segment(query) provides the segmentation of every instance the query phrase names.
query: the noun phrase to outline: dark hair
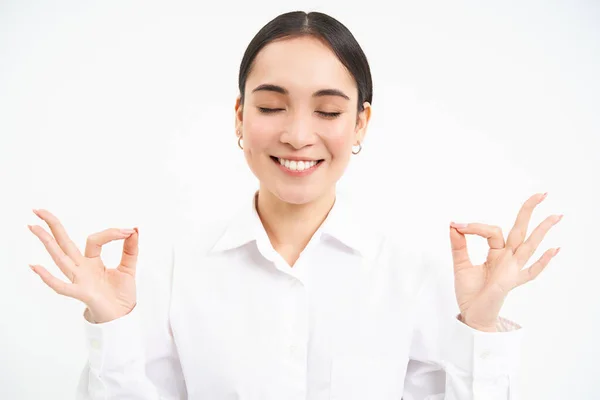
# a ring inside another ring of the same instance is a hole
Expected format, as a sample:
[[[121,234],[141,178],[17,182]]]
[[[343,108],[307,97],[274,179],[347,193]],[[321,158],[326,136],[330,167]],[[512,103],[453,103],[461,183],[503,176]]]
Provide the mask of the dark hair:
[[[358,90],[358,110],[362,111],[364,101],[372,103],[372,81],[370,69],[367,59],[360,46],[350,31],[340,22],[331,16],[318,12],[309,12],[295,11],[282,14],[268,22],[255,36],[248,45],[241,62],[239,73],[238,83],[242,105],[245,97],[245,85],[254,60],[261,49],[271,42],[279,39],[306,36],[312,36],[318,39],[331,48],[341,62],[355,79]]]

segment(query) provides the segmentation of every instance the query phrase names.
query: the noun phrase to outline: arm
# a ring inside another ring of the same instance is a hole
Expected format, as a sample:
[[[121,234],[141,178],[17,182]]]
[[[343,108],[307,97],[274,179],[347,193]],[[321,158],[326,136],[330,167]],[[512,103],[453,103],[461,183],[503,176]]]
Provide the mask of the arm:
[[[86,311],[84,323],[86,341],[89,354],[88,362],[83,369],[77,389],[77,400],[110,399],[159,399],[178,400],[187,398],[186,388],[176,347],[169,324],[169,308],[171,289],[171,276],[174,265],[174,249],[172,245],[171,260],[166,256],[153,254],[144,260],[144,252],[140,253],[140,266],[138,270],[138,302],[130,313],[113,321],[96,324],[90,321]]]
[[[519,326],[503,318],[499,319],[498,332],[480,332],[463,323],[457,318],[459,312],[454,292],[452,269],[450,266],[429,274],[417,296],[416,302],[413,335],[410,351],[409,362],[405,378],[403,400],[454,400],[485,399],[512,400],[517,398],[521,339],[522,331]],[[429,269],[429,265],[420,265],[423,270]]]
[[[547,249],[540,258],[528,267],[525,266],[549,230],[561,220],[562,215],[550,215],[526,237],[533,210],[547,197],[545,193],[532,195],[521,207],[513,227],[505,240],[501,227],[478,223],[451,223],[449,229],[453,263],[453,277],[449,272],[452,268],[443,268],[431,284],[424,285],[418,296],[418,304],[410,367],[406,377],[407,383],[407,399],[512,399],[516,398],[521,336],[522,332],[517,325],[500,317],[499,313],[509,292],[516,287],[522,286],[539,275],[561,248]],[[485,261],[480,264],[473,264],[468,253],[466,235],[477,235],[487,240],[489,248]],[[444,378],[438,368],[444,369]],[[456,304],[458,308],[448,309]]]

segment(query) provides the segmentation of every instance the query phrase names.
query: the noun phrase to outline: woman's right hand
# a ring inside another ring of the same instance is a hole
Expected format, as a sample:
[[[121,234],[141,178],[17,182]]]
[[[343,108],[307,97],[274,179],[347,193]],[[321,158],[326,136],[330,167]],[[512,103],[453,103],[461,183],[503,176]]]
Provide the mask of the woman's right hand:
[[[56,293],[77,299],[88,305],[84,315],[88,321],[95,323],[102,323],[112,321],[129,313],[136,306],[136,291],[135,276],[138,251],[138,229],[123,229],[112,228],[90,235],[87,239],[85,251],[83,255],[69,237],[60,221],[53,214],[46,210],[33,210],[37,216],[46,222],[51,231],[52,235],[39,225],[28,226],[32,233],[40,239],[56,264],[71,283],[66,282],[53,276],[43,267],[39,265],[30,265],[33,271],[38,274],[46,285],[53,289]],[[112,241],[125,239],[121,261],[116,269],[106,268],[101,259],[101,250],[103,245]]]

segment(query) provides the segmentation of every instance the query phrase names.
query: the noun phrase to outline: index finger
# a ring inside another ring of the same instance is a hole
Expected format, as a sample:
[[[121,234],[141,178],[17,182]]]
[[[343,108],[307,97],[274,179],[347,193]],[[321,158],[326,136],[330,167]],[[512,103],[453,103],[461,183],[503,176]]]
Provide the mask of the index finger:
[[[504,239],[502,231],[498,226],[494,226],[486,224],[478,223],[456,224],[451,225],[456,228],[460,233],[465,234],[470,234],[479,236],[487,239],[488,244],[491,249],[503,249],[505,245]]]
[[[46,222],[60,248],[77,264],[83,257],[81,253],[75,244],[68,235],[64,227],[56,216],[47,210],[44,209],[34,210],[33,211],[35,215]]]

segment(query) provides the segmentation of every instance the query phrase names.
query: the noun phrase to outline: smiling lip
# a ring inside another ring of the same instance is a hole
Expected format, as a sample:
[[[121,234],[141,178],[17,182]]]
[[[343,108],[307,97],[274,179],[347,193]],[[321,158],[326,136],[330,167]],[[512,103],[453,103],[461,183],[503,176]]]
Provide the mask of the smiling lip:
[[[322,159],[310,158],[304,157],[288,156],[284,157],[280,157],[272,156],[278,159],[281,159],[293,161],[319,161]]]
[[[278,157],[270,157],[273,161],[281,171],[291,176],[298,177],[308,176],[314,172],[320,167],[324,160],[313,160],[318,163],[307,169],[301,171],[297,170],[292,170],[286,167],[280,163]],[[286,160],[295,161],[312,161],[305,158],[305,159],[294,157],[290,158],[286,158]]]

